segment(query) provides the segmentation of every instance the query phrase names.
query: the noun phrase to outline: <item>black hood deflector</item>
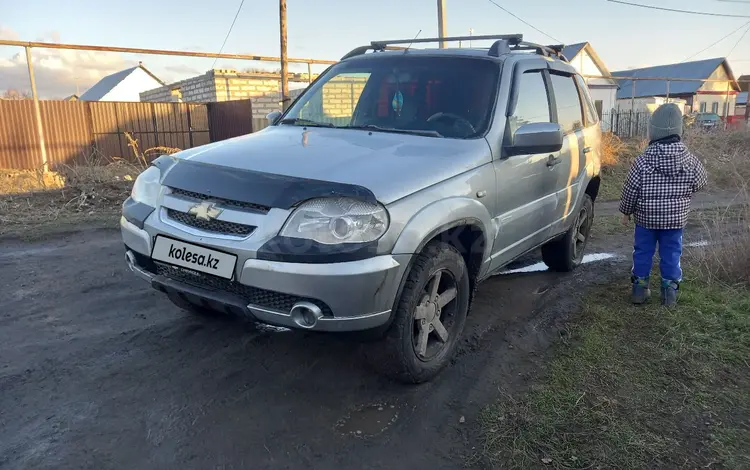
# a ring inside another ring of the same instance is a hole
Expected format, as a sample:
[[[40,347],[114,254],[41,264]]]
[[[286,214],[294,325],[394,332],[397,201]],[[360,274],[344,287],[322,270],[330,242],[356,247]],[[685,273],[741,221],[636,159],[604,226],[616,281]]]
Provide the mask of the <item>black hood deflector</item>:
[[[369,189],[358,185],[309,179],[233,168],[186,160],[178,159],[168,171],[161,183],[167,186],[220,198],[261,205],[271,208],[289,209],[306,200],[323,197],[348,197],[371,203],[377,203],[375,196]]]

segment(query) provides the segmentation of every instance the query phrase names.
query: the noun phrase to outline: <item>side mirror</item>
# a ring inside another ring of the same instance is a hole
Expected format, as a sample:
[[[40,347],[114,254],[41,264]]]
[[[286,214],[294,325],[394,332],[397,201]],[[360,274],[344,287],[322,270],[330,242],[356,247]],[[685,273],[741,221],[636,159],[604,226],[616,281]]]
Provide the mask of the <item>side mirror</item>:
[[[511,143],[505,147],[506,153],[509,156],[527,154],[550,153],[559,151],[562,147],[563,143],[563,135],[560,125],[556,123],[531,123],[519,127],[512,136]]]
[[[279,117],[283,114],[279,111],[274,111],[266,115],[269,125],[273,125]]]

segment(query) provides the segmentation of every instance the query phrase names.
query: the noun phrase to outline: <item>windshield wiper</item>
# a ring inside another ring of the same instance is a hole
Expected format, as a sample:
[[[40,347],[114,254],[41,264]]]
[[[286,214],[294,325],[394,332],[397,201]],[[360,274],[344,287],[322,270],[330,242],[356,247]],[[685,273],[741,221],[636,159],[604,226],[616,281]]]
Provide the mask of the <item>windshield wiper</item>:
[[[391,128],[383,127],[371,124],[364,124],[366,125],[348,126],[344,126],[341,128],[351,129],[370,130],[378,132],[387,132],[407,134],[424,136],[433,137],[443,137],[443,135],[436,131],[432,130],[401,129],[395,128]]]
[[[301,118],[287,118],[281,120],[279,124],[284,124],[299,125],[315,127],[337,127],[333,125],[335,124],[329,123],[319,122],[307,119]]]

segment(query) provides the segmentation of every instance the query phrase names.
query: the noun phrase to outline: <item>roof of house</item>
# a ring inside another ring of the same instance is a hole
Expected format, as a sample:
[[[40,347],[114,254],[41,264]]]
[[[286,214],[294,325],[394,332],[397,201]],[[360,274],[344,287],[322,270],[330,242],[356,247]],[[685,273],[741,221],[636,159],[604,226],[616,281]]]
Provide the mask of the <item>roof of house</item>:
[[[77,94],[73,94],[63,98],[63,101],[75,101],[80,99],[80,98]]]
[[[748,97],[748,92],[740,92],[736,99],[736,104],[739,105],[747,105]]]
[[[582,43],[572,44],[564,47],[562,51],[563,54],[570,62],[585,49],[591,59],[604,76],[609,76],[611,73],[589,42],[584,42]],[[617,83],[613,83],[613,86],[617,86]]]
[[[663,78],[708,79],[718,67],[724,65],[729,76],[736,89],[737,85],[730,67],[724,57],[703,60],[613,72],[612,75],[622,77]],[[635,97],[667,96],[667,80],[636,80],[635,91]],[[669,95],[691,95],[696,93],[704,83],[700,81],[685,81],[669,80]],[[633,80],[619,80],[620,88],[617,93],[617,99],[628,99],[632,97],[632,86]]]
[[[570,60],[578,54],[589,43],[584,42],[575,44],[567,45],[563,48],[562,52],[565,57]]]
[[[139,63],[139,65],[112,74],[104,77],[91,87],[79,97],[80,100],[87,101],[97,101],[101,99],[132,73],[136,70],[140,68],[162,85],[166,85],[157,77],[147,69],[143,65]]]

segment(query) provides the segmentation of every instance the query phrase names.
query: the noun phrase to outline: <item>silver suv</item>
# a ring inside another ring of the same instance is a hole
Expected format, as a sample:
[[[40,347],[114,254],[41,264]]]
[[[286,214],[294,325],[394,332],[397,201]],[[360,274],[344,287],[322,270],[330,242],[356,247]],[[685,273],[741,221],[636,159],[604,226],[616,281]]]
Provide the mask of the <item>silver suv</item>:
[[[585,83],[560,53],[561,47],[526,43],[520,35],[472,37],[495,40],[490,49],[412,49],[410,45],[439,39],[376,42],[351,52],[321,75],[285,112],[268,115],[272,123],[264,131],[160,157],[136,179],[131,197],[124,203],[121,225],[128,267],[180,307],[193,312],[241,314],[261,323],[291,328],[338,333],[358,331],[367,339],[367,355],[377,367],[400,380],[413,383],[428,380],[450,361],[457,348],[477,284],[526,253],[541,247],[544,262],[553,270],[569,271],[580,265],[594,216],[593,206],[599,187],[600,126]]]

